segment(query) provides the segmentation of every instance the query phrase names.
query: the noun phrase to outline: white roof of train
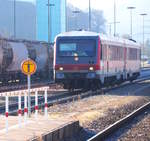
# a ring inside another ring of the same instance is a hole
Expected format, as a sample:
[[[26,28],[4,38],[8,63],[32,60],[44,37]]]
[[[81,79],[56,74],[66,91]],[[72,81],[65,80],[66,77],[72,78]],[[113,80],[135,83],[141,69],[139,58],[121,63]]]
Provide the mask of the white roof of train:
[[[57,35],[56,39],[57,37],[70,36],[74,36],[72,37],[79,36],[99,36],[102,42],[103,43],[118,45],[125,44],[129,46],[127,47],[133,46],[131,47],[139,48],[140,46],[139,44],[133,41],[126,39],[122,39],[124,38],[110,36],[94,32],[84,31],[71,31],[69,32],[65,32],[58,35]]]

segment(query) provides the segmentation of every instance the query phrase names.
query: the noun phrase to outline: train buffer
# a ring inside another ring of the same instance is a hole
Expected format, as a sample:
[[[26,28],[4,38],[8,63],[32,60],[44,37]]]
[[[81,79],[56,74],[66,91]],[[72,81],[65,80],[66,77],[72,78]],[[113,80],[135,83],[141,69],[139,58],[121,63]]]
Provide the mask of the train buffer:
[[[43,116],[38,116],[38,119],[35,120],[35,117],[33,116],[30,118],[26,124],[22,124],[20,128],[18,125],[18,118],[15,116],[10,116],[9,119],[9,125],[11,125],[8,131],[9,132],[6,132],[5,127],[5,116],[0,116],[0,137],[0,141],[9,141],[7,140],[16,141],[26,141],[30,140],[35,141],[39,140],[46,141],[60,141],[64,139],[66,137],[72,136],[75,132],[78,132],[79,128],[79,122],[77,121],[70,121],[62,119],[58,120],[57,121],[53,119],[48,117],[46,118]],[[22,117],[22,121],[24,120]]]

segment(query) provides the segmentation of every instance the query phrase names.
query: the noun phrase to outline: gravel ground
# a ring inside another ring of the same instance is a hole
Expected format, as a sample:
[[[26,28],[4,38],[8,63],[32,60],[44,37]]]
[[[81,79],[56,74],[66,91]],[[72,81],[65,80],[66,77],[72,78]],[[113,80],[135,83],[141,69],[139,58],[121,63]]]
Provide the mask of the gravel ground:
[[[145,114],[137,119],[135,119],[133,124],[132,124],[127,127],[125,127],[127,132],[126,132],[122,135],[120,136],[122,137],[119,137],[118,141],[150,141],[150,111],[146,111],[148,112],[145,112]]]
[[[124,117],[129,114],[133,111],[140,107],[141,106],[149,100],[140,99],[142,100],[138,100],[134,102],[120,107],[121,108],[114,109],[112,108],[108,109],[108,111],[106,116],[98,119],[98,122],[97,120],[87,125],[87,128],[92,130],[96,132],[96,133],[102,130],[103,130],[110,125],[114,123],[118,120]]]
[[[131,112],[150,100],[150,97],[144,97],[120,96],[112,96],[114,97],[108,96],[98,96],[93,96],[95,97],[85,99],[78,101],[66,104],[60,105],[55,105],[49,109],[49,115],[53,118],[55,119],[60,118],[67,118],[72,119],[79,120],[82,127],[78,135],[76,135],[72,138],[67,139],[64,141],[85,141],[100,131],[104,129],[118,120],[122,118]]]
[[[51,117],[56,119],[61,117],[64,118],[71,118],[77,120],[79,120],[81,125],[84,125],[84,123],[86,124],[99,118],[100,117],[105,116],[108,111],[110,110],[119,108],[127,104],[130,104],[134,102],[135,101],[140,100],[142,99],[147,100],[147,96],[149,93],[149,88],[144,88],[148,86],[150,87],[149,82],[142,82],[144,83],[130,85],[119,88],[117,88],[108,92],[108,93],[101,95],[90,97],[80,100],[80,96],[79,99],[79,101],[69,102],[67,104],[55,105],[49,108],[49,114]]]
[[[78,120],[80,121],[81,129],[78,135],[75,135],[74,137],[67,139],[64,140],[67,141],[85,141],[89,138],[96,134],[115,122],[120,119],[132,112],[136,109],[150,100],[149,93],[149,88],[146,86],[149,86],[149,82],[147,83],[145,82],[140,84],[136,84],[124,87],[124,86],[118,89],[115,89],[106,94],[87,98],[77,101],[65,104],[59,105],[53,105],[55,106],[49,108],[49,115],[53,118],[55,119],[60,118],[65,118]]]
[[[54,119],[64,118],[72,119],[81,121],[80,122],[80,125],[84,126],[85,125],[88,123],[97,119],[100,117],[102,117],[106,116],[108,111],[112,111],[111,110],[115,112],[115,111],[111,109],[116,109],[123,106],[124,105],[132,103],[135,101],[140,100],[147,100],[147,98],[145,97],[137,96],[115,96],[105,95],[101,95],[99,96],[95,96],[87,98],[77,101],[65,104],[61,104],[55,105],[49,108],[49,116]]]
[[[120,107],[121,108],[112,109],[114,108],[109,108],[105,116],[101,117],[100,118],[93,121],[89,123],[83,125],[78,135],[77,135],[72,138],[67,139],[64,141],[85,141],[89,138],[101,131],[108,127],[108,126],[112,124],[118,120],[124,117],[130,113],[134,110],[138,108],[142,105],[150,100],[150,98],[146,99],[141,99],[125,105]],[[114,137],[107,139],[107,141],[115,141]],[[125,140],[126,141],[131,141],[130,138],[129,140]],[[120,141],[124,141],[124,140],[120,140]],[[138,141],[140,141],[139,139]]]

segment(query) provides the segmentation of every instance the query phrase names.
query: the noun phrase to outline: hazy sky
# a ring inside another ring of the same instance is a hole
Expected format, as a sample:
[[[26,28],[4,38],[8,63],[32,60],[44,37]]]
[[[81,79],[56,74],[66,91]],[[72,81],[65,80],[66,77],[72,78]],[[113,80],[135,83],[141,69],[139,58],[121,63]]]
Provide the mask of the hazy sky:
[[[130,32],[130,13],[128,9],[126,8],[129,6],[133,6],[137,8],[134,10],[133,11],[133,37],[137,39],[137,40],[141,40],[142,24],[142,17],[138,14],[142,13],[146,13],[148,14],[145,18],[145,32],[150,33],[150,7],[149,9],[150,4],[150,0],[116,0],[117,17],[117,21],[121,23],[117,24],[117,33],[121,34],[129,34]],[[111,22],[113,22],[114,8],[114,0],[91,0],[91,6],[92,8],[102,10],[104,13],[105,18],[109,24],[110,21]],[[87,9],[88,7],[88,0],[68,0],[68,2],[82,9]],[[109,31],[109,26],[107,26],[107,31]],[[147,33],[146,37],[150,36]],[[113,31],[113,24],[112,26],[112,33]]]
[[[117,33],[121,34],[119,35],[125,34],[129,34],[130,32],[130,14],[128,9],[126,8],[129,6],[133,6],[137,8],[134,10],[133,11],[133,37],[138,40],[141,40],[142,26],[142,17],[138,14],[142,13],[146,13],[148,14],[145,18],[145,32],[150,33],[150,7],[149,9],[150,4],[150,0],[116,0],[117,12],[117,21],[121,22],[118,24],[117,25]],[[104,12],[104,16],[108,23],[111,22],[113,22],[113,16],[114,0],[91,0],[91,7],[94,9],[102,10]],[[67,2],[72,4],[77,7],[83,10],[87,10],[88,8],[88,0],[67,0]],[[37,0],[22,0],[25,1],[35,2]],[[107,31],[109,31],[109,26],[107,26]],[[113,24],[112,26],[112,35],[113,33]],[[147,33],[146,37],[147,39],[149,35]]]

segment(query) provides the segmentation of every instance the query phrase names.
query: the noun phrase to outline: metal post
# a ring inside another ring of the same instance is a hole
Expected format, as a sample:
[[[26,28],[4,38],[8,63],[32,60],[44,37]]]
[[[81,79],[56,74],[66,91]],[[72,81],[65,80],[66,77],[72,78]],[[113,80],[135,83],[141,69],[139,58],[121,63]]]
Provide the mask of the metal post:
[[[120,23],[120,21],[116,21],[115,23],[113,22],[108,23],[109,27],[109,32],[111,36],[111,25],[114,24],[115,25],[116,23],[116,25]]]
[[[145,13],[141,13],[143,14],[139,14],[143,17],[143,52],[142,50],[143,53],[142,54],[144,58],[144,52],[145,46],[144,41],[145,43],[145,31],[144,27],[145,29],[144,17],[148,14]],[[144,68],[144,60],[142,64],[143,66]]]
[[[31,117],[31,98],[30,94],[31,82],[31,76],[30,75],[26,76],[28,77],[28,116]]]
[[[50,29],[50,0],[48,0],[48,46],[47,50],[48,60],[48,66],[47,64],[48,68],[47,69],[48,73],[48,77],[50,80],[50,59],[49,57],[50,53],[49,55],[50,42],[50,35],[51,37],[50,32],[51,32]]]
[[[114,36],[116,36],[116,0],[114,0]]]
[[[76,15],[80,13],[80,11],[76,10],[71,12],[74,13],[74,17],[75,21],[74,24],[75,22],[75,30],[79,29],[78,28],[77,20],[78,21],[77,19],[78,15]]]
[[[44,93],[45,99],[45,115],[46,119],[48,115],[48,108],[47,97],[47,93],[48,89],[46,88]]]
[[[50,43],[50,0],[48,0],[48,43]]]
[[[78,29],[78,15],[76,13],[76,19],[75,17],[76,21],[76,27],[75,25],[77,31]]]
[[[16,38],[16,0],[14,0],[14,38]]]
[[[134,7],[128,7],[126,8],[130,10],[130,34],[132,40],[132,10],[136,8]]]
[[[19,127],[21,127],[21,116],[22,112],[21,107],[21,93],[19,91],[18,100],[18,119]]]
[[[66,16],[65,14],[66,18],[66,31],[68,31],[68,13],[67,8],[68,10],[67,5],[67,0],[65,0],[65,10],[66,14],[65,12]]]
[[[27,117],[28,109],[27,106],[28,108],[27,103],[27,94],[25,90],[24,95],[24,121],[26,125],[27,121]]]
[[[36,89],[35,94],[35,117],[37,120],[38,114],[38,91]]]
[[[50,51],[49,53],[50,49],[51,35],[52,30],[51,32],[51,23],[53,22],[50,22],[51,15],[49,14],[51,13],[50,10],[50,6],[55,6],[55,4],[50,4],[50,0],[48,0],[48,5],[47,3],[48,9],[48,45],[47,49],[48,61],[48,66],[47,64],[48,68],[47,67],[48,75],[48,79],[51,80],[50,66]]]
[[[5,125],[6,124],[5,126],[6,130],[6,134],[8,131],[8,119],[9,105],[9,99],[7,94],[5,97],[5,111],[6,121]]]
[[[91,1],[89,0],[89,31],[91,31]]]
[[[144,57],[144,50],[145,46],[144,43],[145,37],[144,24],[144,15],[143,18],[143,59]],[[144,60],[143,62],[143,68],[144,66]]]
[[[132,40],[132,10],[130,10],[131,21],[130,25],[130,29],[131,31],[130,30],[131,38]]]

